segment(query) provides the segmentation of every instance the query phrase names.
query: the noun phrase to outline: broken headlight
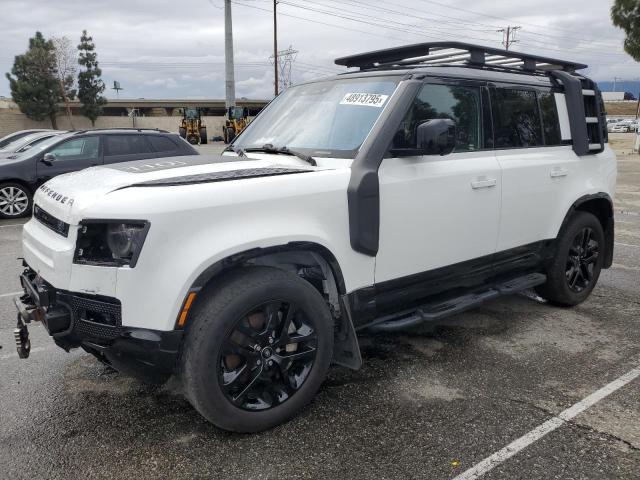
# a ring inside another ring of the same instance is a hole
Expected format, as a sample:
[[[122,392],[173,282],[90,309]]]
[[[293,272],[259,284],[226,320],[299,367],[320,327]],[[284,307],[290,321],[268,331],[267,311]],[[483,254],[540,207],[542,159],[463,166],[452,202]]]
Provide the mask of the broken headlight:
[[[149,228],[149,223],[144,221],[122,221],[84,220],[80,224],[74,259],[74,263],[105,266],[126,266],[135,267]]]

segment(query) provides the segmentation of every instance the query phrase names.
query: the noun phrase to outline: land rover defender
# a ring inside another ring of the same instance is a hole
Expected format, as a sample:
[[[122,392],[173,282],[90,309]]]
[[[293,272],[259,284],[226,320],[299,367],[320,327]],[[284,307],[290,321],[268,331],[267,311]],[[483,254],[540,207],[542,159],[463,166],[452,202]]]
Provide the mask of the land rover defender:
[[[578,72],[587,66],[572,62],[454,42],[437,42],[394,48],[337,59],[335,63],[358,70],[292,87],[274,99],[220,156],[181,156],[100,166],[54,178],[35,191],[33,219],[23,229],[24,269],[20,279],[25,293],[14,300],[19,312],[15,336],[20,356],[29,356],[28,323],[40,320],[58,345],[66,350],[79,347],[118,370],[158,383],[175,374],[187,398],[204,417],[223,429],[244,432],[264,430],[291,418],[315,396],[331,363],[358,369],[362,363],[357,336],[358,331],[388,332],[437,321],[497,297],[532,288],[551,304],[568,307],[586,300],[596,284],[601,270],[612,265],[614,226],[612,199],[616,180],[616,159],[607,143],[606,119],[597,84]]]

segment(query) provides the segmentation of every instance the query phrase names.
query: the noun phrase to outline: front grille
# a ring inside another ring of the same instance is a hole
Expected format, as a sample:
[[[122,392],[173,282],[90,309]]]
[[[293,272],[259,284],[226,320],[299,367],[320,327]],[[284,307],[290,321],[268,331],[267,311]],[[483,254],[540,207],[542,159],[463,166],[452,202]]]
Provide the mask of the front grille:
[[[69,230],[69,224],[57,219],[52,215],[47,212],[37,205],[34,205],[34,217],[41,223],[50,229],[62,236],[67,237]]]

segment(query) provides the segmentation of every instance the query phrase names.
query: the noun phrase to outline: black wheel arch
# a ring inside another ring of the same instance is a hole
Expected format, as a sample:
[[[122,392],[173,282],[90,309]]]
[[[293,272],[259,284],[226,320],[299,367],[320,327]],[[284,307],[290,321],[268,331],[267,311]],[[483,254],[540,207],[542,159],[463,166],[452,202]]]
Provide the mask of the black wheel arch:
[[[346,288],[342,270],[336,258],[331,251],[322,245],[311,242],[291,242],[287,244],[263,248],[256,248],[237,253],[214,263],[203,271],[192,284],[188,292],[198,292],[207,287],[212,286],[228,274],[243,268],[258,265],[274,267],[295,273],[313,285],[326,299],[335,322],[334,363],[354,369],[360,368],[362,361],[359,347],[346,296]],[[189,322],[188,316],[184,327],[188,336]]]
[[[611,198],[607,193],[600,192],[593,194],[585,195],[576,200],[571,206],[566,214],[559,231],[561,232],[574,212],[581,211],[590,213],[597,217],[601,224],[605,235],[605,246],[604,253],[603,268],[610,268],[613,262],[614,244],[614,217],[613,202]]]

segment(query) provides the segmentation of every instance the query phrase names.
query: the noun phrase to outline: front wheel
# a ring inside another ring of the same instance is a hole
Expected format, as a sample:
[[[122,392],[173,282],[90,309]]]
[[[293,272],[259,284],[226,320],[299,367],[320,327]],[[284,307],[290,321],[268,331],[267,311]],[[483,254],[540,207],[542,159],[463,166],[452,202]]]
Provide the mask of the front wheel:
[[[31,210],[32,200],[32,196],[28,189],[21,185],[16,183],[4,183],[0,185],[0,219],[10,219],[22,217],[29,214]]]
[[[182,377],[185,394],[195,408],[208,420],[222,429],[239,432],[255,432],[267,429],[286,421],[292,417],[311,401],[324,379],[332,357],[333,341],[333,321],[326,302],[313,286],[296,275],[275,268],[252,267],[236,271],[201,294],[187,333],[181,367]]]
[[[603,228],[597,217],[587,212],[575,212],[559,236],[557,242],[555,255],[547,270],[547,283],[535,289],[541,296],[552,303],[562,306],[574,306],[584,301],[590,294],[597,282],[602,268],[605,244]]]

